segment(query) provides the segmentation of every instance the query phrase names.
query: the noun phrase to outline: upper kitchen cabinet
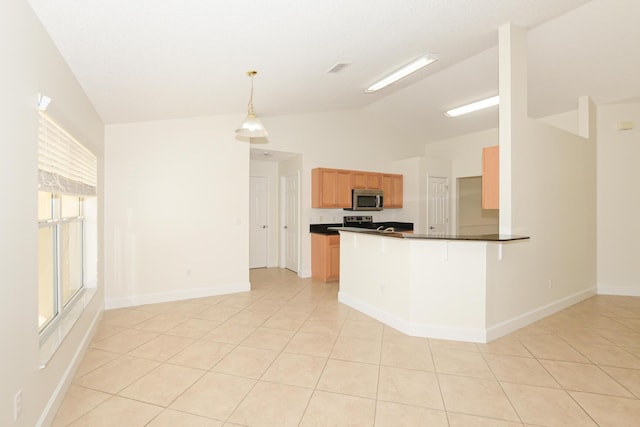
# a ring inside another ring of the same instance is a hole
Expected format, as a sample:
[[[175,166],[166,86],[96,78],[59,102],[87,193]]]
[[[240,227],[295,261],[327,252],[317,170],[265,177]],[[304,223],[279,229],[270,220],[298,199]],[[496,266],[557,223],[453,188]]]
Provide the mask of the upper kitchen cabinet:
[[[382,174],[382,185],[384,200],[384,208],[403,208],[403,175],[399,174]]]
[[[499,209],[499,145],[488,147],[483,148],[482,157],[482,209]]]
[[[353,188],[360,189],[382,189],[382,174],[379,173],[369,172],[353,171]]]
[[[314,168],[312,172],[312,208],[351,208],[352,200],[352,189],[382,189],[384,198],[384,208],[403,208],[403,175],[338,169],[322,168]]]
[[[351,208],[352,171],[346,170],[320,168],[312,169],[312,208]]]

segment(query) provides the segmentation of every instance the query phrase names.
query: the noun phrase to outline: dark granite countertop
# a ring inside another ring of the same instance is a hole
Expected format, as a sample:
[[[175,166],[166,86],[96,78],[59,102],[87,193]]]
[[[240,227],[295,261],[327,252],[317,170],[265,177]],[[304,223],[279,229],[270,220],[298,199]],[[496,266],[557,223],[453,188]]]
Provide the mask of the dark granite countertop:
[[[377,222],[371,223],[371,228],[360,228],[352,227],[358,230],[369,231],[375,232],[378,227],[388,228],[391,227],[398,232],[408,232],[413,230],[413,223],[407,222],[402,222],[389,221],[385,222]],[[335,223],[333,224],[310,224],[310,233],[329,235],[333,235],[338,234],[338,229],[344,228],[342,223]]]
[[[404,233],[400,231],[390,232],[371,230],[373,229],[367,229],[351,227],[340,227],[330,227],[330,231],[344,231],[361,233],[365,234],[382,235],[389,237],[411,239],[440,240],[465,241],[477,241],[500,242],[505,242],[530,239],[528,236],[505,235],[497,234],[473,235],[446,235],[422,234]]]
[[[329,230],[329,227],[334,228],[342,227],[342,223],[336,223],[334,224],[310,224],[310,233],[320,234],[327,235],[332,235],[339,234],[337,230]]]

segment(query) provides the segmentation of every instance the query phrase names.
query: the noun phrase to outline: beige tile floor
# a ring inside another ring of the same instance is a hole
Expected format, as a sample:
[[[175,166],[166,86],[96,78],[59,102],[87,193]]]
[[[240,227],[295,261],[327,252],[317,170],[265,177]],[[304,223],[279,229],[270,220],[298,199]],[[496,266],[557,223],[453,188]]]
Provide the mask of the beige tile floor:
[[[185,426],[442,426],[640,426],[640,297],[596,296],[491,343],[479,344],[409,337],[337,302],[337,284],[298,279],[292,272],[279,269],[251,270],[252,292],[106,311],[54,422],[54,426],[164,427]]]

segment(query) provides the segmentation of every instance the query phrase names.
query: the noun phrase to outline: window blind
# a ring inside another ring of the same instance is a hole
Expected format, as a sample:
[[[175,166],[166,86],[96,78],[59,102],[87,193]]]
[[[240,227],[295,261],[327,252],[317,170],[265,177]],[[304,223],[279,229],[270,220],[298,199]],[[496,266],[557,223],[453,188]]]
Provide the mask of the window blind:
[[[44,113],[39,112],[39,143],[38,147],[39,190],[61,194],[81,196],[95,196],[97,183],[97,161],[96,157]]]

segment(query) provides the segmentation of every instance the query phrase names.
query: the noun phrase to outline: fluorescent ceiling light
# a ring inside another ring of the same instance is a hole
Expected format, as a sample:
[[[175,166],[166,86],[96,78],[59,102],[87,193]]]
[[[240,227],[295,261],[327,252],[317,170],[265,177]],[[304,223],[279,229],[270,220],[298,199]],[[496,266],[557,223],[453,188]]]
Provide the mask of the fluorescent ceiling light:
[[[473,103],[449,110],[444,114],[448,117],[455,117],[497,105],[499,104],[499,96],[496,96],[478,101]]]
[[[438,60],[438,56],[434,54],[427,54],[406,65],[368,87],[365,91],[365,93],[372,93],[381,89],[401,79],[426,66]]]

